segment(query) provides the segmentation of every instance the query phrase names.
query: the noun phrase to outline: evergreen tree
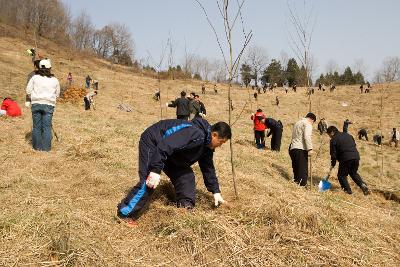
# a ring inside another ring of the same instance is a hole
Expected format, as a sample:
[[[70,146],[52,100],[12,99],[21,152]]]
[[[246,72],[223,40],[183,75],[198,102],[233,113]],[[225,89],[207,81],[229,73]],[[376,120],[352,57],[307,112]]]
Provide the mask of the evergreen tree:
[[[282,86],[284,82],[283,72],[281,64],[279,60],[277,60],[273,59],[267,68],[265,69],[261,78],[261,80],[264,85],[267,83],[276,83],[280,86]]]
[[[240,71],[241,77],[243,84],[245,84],[246,88],[250,84],[252,77],[251,71],[251,67],[250,66],[246,64],[242,64]]]
[[[358,72],[354,75],[354,80],[355,84],[364,84],[365,82],[363,74],[360,71]]]
[[[345,70],[342,76],[341,75],[341,80],[343,85],[350,85],[355,83],[355,82],[351,68],[348,65]]]
[[[295,59],[294,58],[290,58],[287,64],[286,74],[285,77],[288,82],[290,87],[297,83],[298,83],[298,77],[300,70],[298,65]]]

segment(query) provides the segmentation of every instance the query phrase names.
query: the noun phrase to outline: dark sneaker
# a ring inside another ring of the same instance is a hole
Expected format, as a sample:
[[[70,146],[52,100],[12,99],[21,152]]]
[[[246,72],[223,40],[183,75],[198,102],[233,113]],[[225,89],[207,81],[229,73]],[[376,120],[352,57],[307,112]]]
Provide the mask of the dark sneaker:
[[[361,186],[361,190],[362,190],[364,195],[369,195],[370,193],[370,192],[366,184],[364,184]]]

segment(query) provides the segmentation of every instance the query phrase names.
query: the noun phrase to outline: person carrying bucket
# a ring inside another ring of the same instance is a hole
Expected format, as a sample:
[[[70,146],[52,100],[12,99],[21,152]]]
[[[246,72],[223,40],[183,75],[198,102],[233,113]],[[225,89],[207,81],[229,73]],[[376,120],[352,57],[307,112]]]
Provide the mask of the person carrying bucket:
[[[363,191],[364,195],[368,195],[370,192],[366,184],[362,179],[358,173],[358,169],[359,165],[360,157],[359,153],[356,147],[356,144],[353,138],[350,134],[344,132],[340,132],[335,126],[331,126],[327,128],[327,133],[331,139],[330,144],[331,166],[325,180],[329,177],[332,170],[335,166],[337,161],[339,161],[338,178],[340,184],[343,190],[349,194],[353,194],[347,179],[348,174],[352,179],[360,188]]]

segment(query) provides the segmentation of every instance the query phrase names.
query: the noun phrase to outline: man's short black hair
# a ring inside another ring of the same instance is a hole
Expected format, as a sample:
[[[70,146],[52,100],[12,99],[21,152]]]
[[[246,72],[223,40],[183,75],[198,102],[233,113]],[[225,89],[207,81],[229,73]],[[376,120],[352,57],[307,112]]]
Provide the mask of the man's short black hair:
[[[186,92],[184,91],[182,91],[181,94],[182,97],[185,97],[186,96]]]
[[[306,118],[309,118],[312,119],[315,123],[316,119],[316,115],[311,112],[309,112],[308,114],[307,112]]]
[[[219,138],[224,139],[231,139],[232,135],[231,131],[231,127],[225,122],[221,122],[223,121],[219,122],[218,122],[211,126],[211,132],[215,132],[218,133]]]
[[[257,109],[257,112],[262,112],[262,109]]]
[[[327,132],[329,134],[333,133],[335,134],[340,131],[336,128],[338,127],[333,126],[329,126],[331,127],[328,127]]]

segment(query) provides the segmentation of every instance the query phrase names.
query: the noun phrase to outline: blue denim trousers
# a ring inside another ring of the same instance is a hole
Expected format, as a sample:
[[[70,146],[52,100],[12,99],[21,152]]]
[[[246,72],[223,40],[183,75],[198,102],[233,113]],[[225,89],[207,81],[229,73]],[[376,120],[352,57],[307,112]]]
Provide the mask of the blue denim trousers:
[[[52,118],[54,110],[54,106],[42,104],[33,104],[31,109],[32,113],[33,124],[32,135],[32,144],[34,149],[42,151],[51,151],[52,129]]]

